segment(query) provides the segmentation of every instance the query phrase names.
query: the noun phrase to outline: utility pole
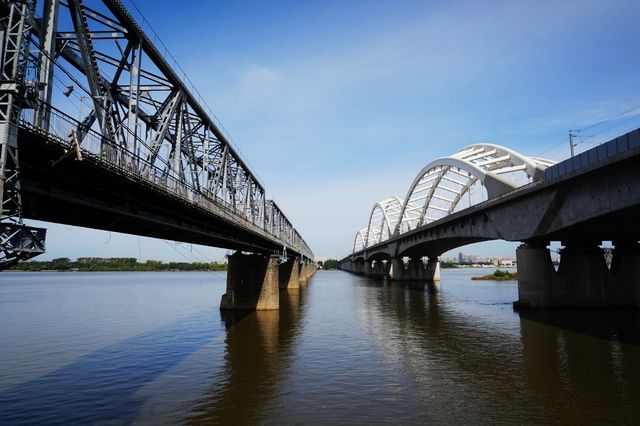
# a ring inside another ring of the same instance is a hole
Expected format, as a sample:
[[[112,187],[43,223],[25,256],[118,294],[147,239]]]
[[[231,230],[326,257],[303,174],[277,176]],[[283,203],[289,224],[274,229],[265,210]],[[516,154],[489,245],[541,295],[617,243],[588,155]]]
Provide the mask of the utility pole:
[[[577,133],[581,130],[569,130],[569,136],[570,154],[572,158],[574,155],[574,147],[576,146],[573,142],[573,138],[577,136]]]

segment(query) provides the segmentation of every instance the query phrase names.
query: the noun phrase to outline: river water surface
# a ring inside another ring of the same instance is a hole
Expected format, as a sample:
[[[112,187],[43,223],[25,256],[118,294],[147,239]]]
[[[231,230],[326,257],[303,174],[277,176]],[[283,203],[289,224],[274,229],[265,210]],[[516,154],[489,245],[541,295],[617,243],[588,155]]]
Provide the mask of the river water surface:
[[[470,281],[470,276],[486,274],[486,270],[443,269],[441,285],[387,283],[338,271],[319,271],[304,288],[281,292],[280,311],[224,314],[217,309],[225,287],[225,273],[0,273],[0,424],[301,424],[479,424],[516,423],[637,424],[640,420],[640,315],[637,310],[514,312],[511,304],[518,297],[515,282]]]

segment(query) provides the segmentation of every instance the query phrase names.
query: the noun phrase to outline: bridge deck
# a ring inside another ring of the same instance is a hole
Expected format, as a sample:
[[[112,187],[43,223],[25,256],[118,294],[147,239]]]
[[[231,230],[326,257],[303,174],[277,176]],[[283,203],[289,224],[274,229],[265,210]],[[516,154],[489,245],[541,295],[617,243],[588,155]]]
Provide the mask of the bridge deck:
[[[166,186],[154,184],[93,156],[84,156],[83,161],[76,161],[72,155],[54,165],[53,163],[62,157],[69,144],[30,128],[20,128],[18,137],[20,153],[21,177],[24,217],[33,219],[205,245],[256,252],[270,252],[282,249],[282,243],[260,228],[246,221],[223,206],[207,200],[190,200],[188,194],[181,195],[168,190]],[[297,248],[287,247],[290,251],[295,252]]]
[[[639,240],[640,233],[640,146],[635,145],[593,163],[532,183],[399,235],[395,235],[386,240],[353,253],[341,261],[363,257],[425,256],[436,257],[447,251],[470,243],[498,239],[510,241],[548,241],[579,240],[607,241],[612,240]]]

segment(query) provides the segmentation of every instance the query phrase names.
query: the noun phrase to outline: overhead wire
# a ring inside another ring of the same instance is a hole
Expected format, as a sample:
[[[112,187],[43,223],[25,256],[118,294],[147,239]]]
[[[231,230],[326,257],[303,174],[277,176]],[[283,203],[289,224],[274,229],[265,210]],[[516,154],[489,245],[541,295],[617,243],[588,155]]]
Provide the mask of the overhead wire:
[[[609,122],[625,115],[633,111],[640,109],[640,105],[638,105],[634,107],[609,118],[596,123],[590,126],[579,130],[582,131],[586,131],[590,129],[605,123]]]
[[[622,121],[618,122],[611,126],[605,128],[591,135],[585,137],[581,139],[580,143],[584,143],[588,140],[594,137],[607,131],[620,126],[633,120],[638,119],[638,115],[634,115]],[[596,126],[591,126],[585,129],[581,129],[580,132],[594,127]],[[629,110],[623,114],[618,115],[617,117],[620,117],[629,112]],[[602,123],[607,122],[606,120]],[[636,109],[640,108],[640,107],[636,108]],[[592,142],[595,143],[597,142]]]
[[[177,247],[179,243],[174,241],[162,240],[164,243],[170,247],[177,253],[186,260],[191,263],[195,263],[193,258],[190,258],[186,255],[178,250]],[[216,271],[210,271],[206,270],[208,271],[202,271],[212,274]],[[213,263],[208,261],[206,262],[203,263]]]
[[[571,132],[581,133],[595,128],[604,124],[618,119],[632,112],[640,109],[640,104],[631,108],[581,129],[574,130]],[[635,114],[630,117],[622,121],[619,121],[591,135],[584,137],[580,136],[580,141],[573,146],[585,143],[596,136],[602,134],[607,131],[620,126],[633,120],[640,118],[640,114]],[[538,154],[541,156],[553,150],[562,145],[567,143],[567,139],[565,138]],[[595,144],[599,141],[587,142]],[[630,130],[638,126],[634,126]]]

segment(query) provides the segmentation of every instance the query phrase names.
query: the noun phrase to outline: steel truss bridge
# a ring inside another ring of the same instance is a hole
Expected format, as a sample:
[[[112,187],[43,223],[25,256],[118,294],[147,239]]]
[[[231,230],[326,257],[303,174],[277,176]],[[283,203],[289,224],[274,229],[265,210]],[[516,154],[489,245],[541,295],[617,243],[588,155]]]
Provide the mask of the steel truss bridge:
[[[87,1],[79,0],[0,0],[1,67],[0,86],[0,188],[2,211],[0,218],[0,269],[42,253],[45,247],[45,230],[24,225],[23,217],[260,253],[288,252],[312,262],[313,253],[277,204],[266,197],[265,188],[233,146],[196,90],[152,41],[141,25],[119,0]]]
[[[525,156],[506,147],[490,144],[475,144],[466,147],[450,156],[437,159],[426,165],[418,174],[410,186],[405,198],[392,196],[374,204],[369,217],[368,226],[356,233],[352,252],[355,253],[411,231],[424,225],[437,221],[477,203],[503,195],[519,187],[540,179],[547,168],[555,163],[549,160]]]

